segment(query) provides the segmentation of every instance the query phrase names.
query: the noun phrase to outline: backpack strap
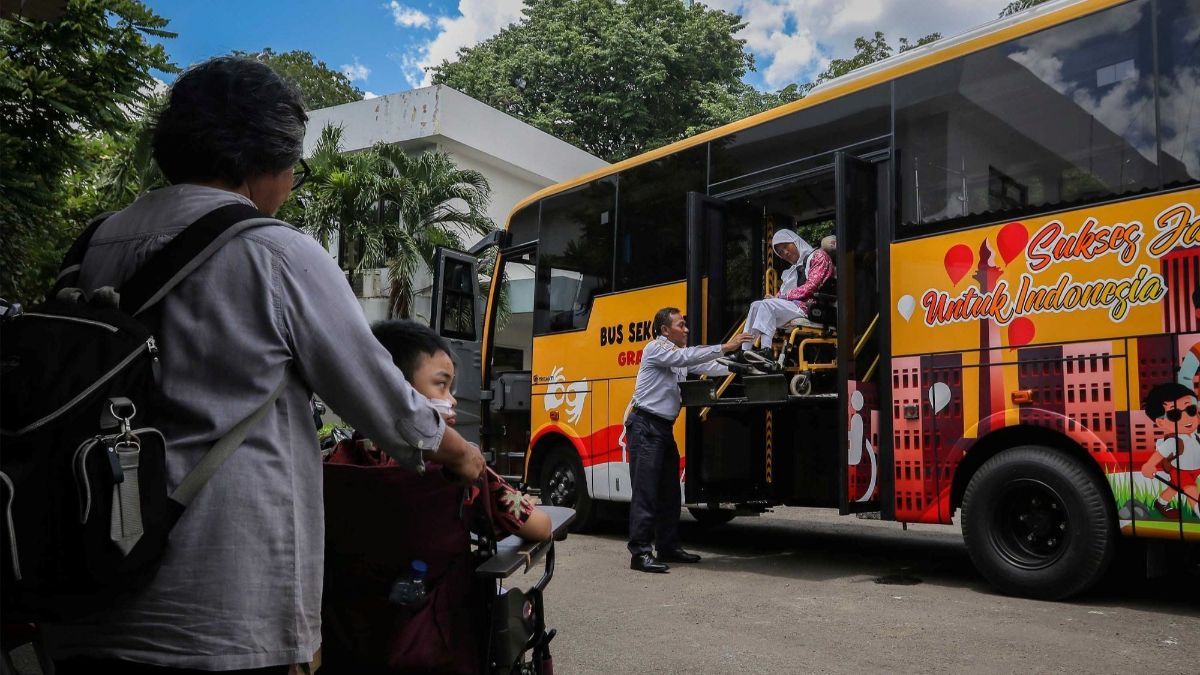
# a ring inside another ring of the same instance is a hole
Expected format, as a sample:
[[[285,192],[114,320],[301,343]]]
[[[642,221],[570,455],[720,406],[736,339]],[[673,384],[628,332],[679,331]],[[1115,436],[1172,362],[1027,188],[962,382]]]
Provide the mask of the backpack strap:
[[[253,207],[242,203],[236,203],[217,208],[202,217],[176,236],[146,262],[120,289],[120,308],[130,315],[137,316],[160,300],[171,290],[230,240],[247,229],[262,225],[283,223],[266,216]]]
[[[84,256],[96,231],[115,212],[107,212],[97,216],[90,221],[81,234],[67,251],[62,263],[53,289],[47,297],[54,297],[61,289],[76,286]]]
[[[216,473],[229,457],[240,447],[251,428],[258,424],[273,406],[287,384],[288,378],[286,372],[279,384],[266,401],[248,417],[237,424],[208,451],[199,462],[185,477],[169,498],[185,508],[190,505],[195,496]]]

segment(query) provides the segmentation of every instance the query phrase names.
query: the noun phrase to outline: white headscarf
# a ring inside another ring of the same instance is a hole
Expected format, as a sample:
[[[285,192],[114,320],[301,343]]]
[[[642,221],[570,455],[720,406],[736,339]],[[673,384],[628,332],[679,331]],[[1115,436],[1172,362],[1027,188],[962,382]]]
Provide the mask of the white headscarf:
[[[786,243],[794,244],[797,248],[800,255],[796,263],[783,272],[781,279],[780,295],[797,287],[800,267],[806,260],[814,248],[794,231],[785,228],[777,231],[773,236],[771,244],[775,254],[779,255],[776,246]]]

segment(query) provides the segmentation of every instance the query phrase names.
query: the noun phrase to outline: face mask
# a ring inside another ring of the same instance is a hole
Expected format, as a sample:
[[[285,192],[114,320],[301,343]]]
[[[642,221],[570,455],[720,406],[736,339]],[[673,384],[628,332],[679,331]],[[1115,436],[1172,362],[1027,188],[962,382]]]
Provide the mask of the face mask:
[[[429,399],[431,406],[441,414],[444,416],[449,416],[454,414],[454,405],[449,400],[443,399]]]

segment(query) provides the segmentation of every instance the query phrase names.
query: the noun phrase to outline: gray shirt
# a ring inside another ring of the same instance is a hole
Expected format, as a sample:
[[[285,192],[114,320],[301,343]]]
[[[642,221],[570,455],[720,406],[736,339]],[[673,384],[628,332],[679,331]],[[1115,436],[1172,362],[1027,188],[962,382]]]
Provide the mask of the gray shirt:
[[[723,354],[721,345],[701,346],[680,348],[663,336],[659,336],[644,348],[636,380],[632,401],[632,405],[672,422],[677,418],[681,407],[681,399],[678,383],[687,379],[688,373],[721,376],[728,375],[728,368],[714,361]]]
[[[85,621],[46,627],[48,647],[55,658],[83,655],[207,670],[248,669],[310,661],[319,645],[324,536],[321,459],[309,401],[314,391],[346,420],[388,450],[438,447],[445,427],[439,414],[407,383],[384,348],[374,338],[342,272],[314,238],[283,224],[248,229],[226,244],[161,301],[162,322],[157,334],[167,411],[158,421],[167,440],[168,487],[173,489],[217,440],[266,401],[283,377],[287,380],[279,400],[189,506],[172,532],[162,567],[152,584],[129,602]],[[80,287],[120,286],[149,256],[189,224],[216,207],[249,199],[225,190],[181,184],[149,193],[104,223],[95,236],[81,268]],[[421,453],[410,450],[402,454],[416,464]]]

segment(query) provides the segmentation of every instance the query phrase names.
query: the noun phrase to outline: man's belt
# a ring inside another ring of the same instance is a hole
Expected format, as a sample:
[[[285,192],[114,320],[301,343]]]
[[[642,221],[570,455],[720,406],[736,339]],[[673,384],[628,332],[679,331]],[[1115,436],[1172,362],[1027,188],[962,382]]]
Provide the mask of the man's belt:
[[[675,421],[669,420],[662,416],[654,413],[646,409],[637,406],[633,406],[632,411],[642,417],[672,427]]]

